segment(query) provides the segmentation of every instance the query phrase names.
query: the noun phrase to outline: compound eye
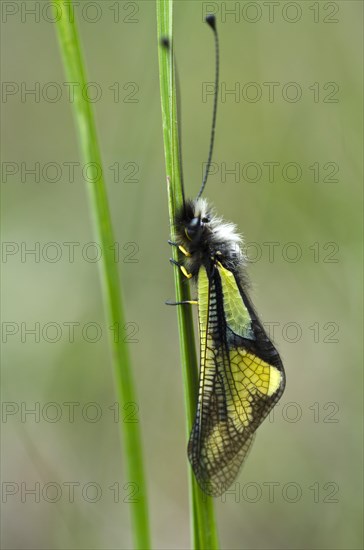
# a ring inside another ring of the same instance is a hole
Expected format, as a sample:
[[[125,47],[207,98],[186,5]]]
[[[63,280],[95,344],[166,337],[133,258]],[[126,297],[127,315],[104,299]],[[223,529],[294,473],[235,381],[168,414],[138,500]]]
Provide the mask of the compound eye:
[[[199,232],[201,229],[201,219],[197,217],[194,217],[188,224],[185,230],[186,235],[189,240],[193,240]]]
[[[193,231],[197,231],[201,223],[200,218],[196,217],[189,222],[189,230],[193,232]]]

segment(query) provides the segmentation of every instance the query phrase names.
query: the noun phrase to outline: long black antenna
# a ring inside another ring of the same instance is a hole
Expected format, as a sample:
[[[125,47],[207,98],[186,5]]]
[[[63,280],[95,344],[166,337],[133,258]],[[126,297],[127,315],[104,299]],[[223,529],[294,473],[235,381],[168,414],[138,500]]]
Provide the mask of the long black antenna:
[[[216,57],[215,74],[215,87],[214,98],[213,113],[211,134],[209,151],[208,158],[204,175],[201,187],[196,199],[200,198],[202,194],[206,184],[209,172],[211,165],[213,150],[214,143],[216,122],[217,110],[218,97],[219,77],[219,44],[217,31],[216,26],[216,19],[214,15],[208,15],[205,20],[207,24],[211,27],[214,33],[215,43],[215,53]]]

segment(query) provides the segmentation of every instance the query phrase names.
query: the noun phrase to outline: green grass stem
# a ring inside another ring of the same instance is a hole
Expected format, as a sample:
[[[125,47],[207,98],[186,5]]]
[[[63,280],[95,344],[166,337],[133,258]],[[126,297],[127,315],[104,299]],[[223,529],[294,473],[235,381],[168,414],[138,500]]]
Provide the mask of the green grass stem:
[[[130,402],[137,402],[128,349],[123,340],[122,330],[125,324],[117,265],[115,262],[113,249],[115,241],[113,233],[95,124],[91,104],[83,96],[82,92],[87,84],[86,75],[75,20],[71,17],[70,0],[55,0],[55,4],[62,15],[57,21],[58,37],[66,74],[69,81],[78,83],[75,87],[74,114],[77,132],[84,162],[95,169],[87,184],[90,208],[93,220],[94,230],[103,252],[99,265],[106,317],[109,326],[119,329],[119,337],[115,337],[115,331],[109,331],[112,350],[112,358],[117,397],[121,405]],[[128,481],[136,483],[138,487],[138,502],[130,505],[134,543],[135,548],[146,550],[150,547],[149,523],[140,429],[139,423],[129,423],[121,422],[120,427]]]
[[[157,0],[157,26],[159,58],[161,105],[168,193],[168,199],[171,239],[175,241],[174,228],[175,212],[183,205],[183,199],[179,147],[176,91],[173,62],[173,55],[160,46],[162,37],[169,37],[173,51],[172,30],[173,0]],[[196,404],[198,389],[198,368],[191,306],[177,306],[178,324],[184,388],[187,437],[189,437],[196,411]],[[194,549],[213,550],[219,547],[214,511],[213,500],[202,492],[195,479],[191,468],[189,467],[190,506],[191,514],[191,532]],[[174,276],[176,292],[176,301],[189,300],[190,296],[188,287],[183,280],[180,270],[174,268]],[[173,257],[177,261],[178,255],[176,247],[173,247]]]

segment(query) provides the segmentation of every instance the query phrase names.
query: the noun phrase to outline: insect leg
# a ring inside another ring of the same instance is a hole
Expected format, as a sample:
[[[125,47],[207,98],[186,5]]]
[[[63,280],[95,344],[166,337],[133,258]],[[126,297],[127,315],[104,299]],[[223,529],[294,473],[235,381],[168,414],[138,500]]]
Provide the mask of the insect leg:
[[[178,248],[186,257],[190,257],[191,255],[183,246],[170,240],[168,240],[168,244],[169,244]]]
[[[170,262],[180,268],[180,269],[184,276],[188,279],[192,278],[193,275],[190,273],[188,273],[185,267],[177,261],[171,258],[170,257]]]
[[[182,305],[198,305],[198,301],[196,300],[186,300],[178,302],[173,302],[169,300],[168,300],[164,303],[167,305],[173,306]]]

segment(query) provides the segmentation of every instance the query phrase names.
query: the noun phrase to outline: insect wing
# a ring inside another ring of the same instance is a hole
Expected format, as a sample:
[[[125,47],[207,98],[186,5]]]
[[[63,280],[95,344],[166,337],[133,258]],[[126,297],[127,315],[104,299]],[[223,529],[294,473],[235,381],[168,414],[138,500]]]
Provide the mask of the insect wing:
[[[243,293],[233,273],[219,264],[209,276],[204,266],[200,268],[198,279],[200,345],[200,378],[197,411],[189,442],[188,451],[189,458],[196,477],[202,489],[208,494],[215,496],[222,494],[235,479],[252,443],[254,432],[278,400],[284,389],[284,372],[279,356],[260,324],[252,307]]]

